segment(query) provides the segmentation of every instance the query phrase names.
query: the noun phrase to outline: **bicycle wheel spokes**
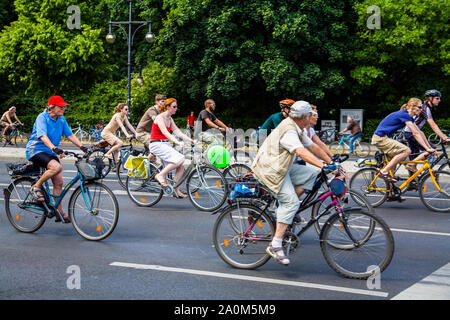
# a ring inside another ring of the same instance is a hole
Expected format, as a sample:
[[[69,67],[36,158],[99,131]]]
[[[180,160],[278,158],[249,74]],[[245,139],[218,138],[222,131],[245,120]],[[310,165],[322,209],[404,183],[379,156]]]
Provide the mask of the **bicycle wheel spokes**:
[[[29,193],[33,180],[26,178],[15,180],[5,195],[5,210],[9,221],[18,231],[29,233],[37,231],[42,226],[46,219],[43,209],[40,208],[38,204],[30,201],[31,197]]]
[[[86,239],[91,240],[102,240],[112,233],[117,223],[119,212],[117,201],[111,190],[104,185],[99,183],[94,182],[86,185],[83,193],[80,186],[74,193],[71,199],[69,207],[69,213],[74,227],[79,234]]]
[[[140,206],[150,207],[159,202],[159,201],[163,195],[163,191],[161,187],[153,178],[143,179],[128,176],[126,179],[126,186],[127,192],[133,202]]]
[[[206,166],[201,166],[197,169],[194,169],[187,179],[186,185],[189,198],[194,206],[198,209],[204,211],[213,211],[221,207],[226,199],[226,192],[227,185],[224,177],[218,169]]]
[[[357,209],[345,210],[341,218],[338,214],[332,215],[323,228],[321,236],[321,246],[322,252],[328,264],[337,272],[348,278],[362,279],[366,279],[376,273],[381,273],[389,264],[392,258],[394,250],[394,240],[390,229],[382,219],[370,213]]]
[[[386,199],[390,188],[388,183],[384,179],[377,177],[377,169],[373,168],[363,168],[354,173],[350,181],[350,188],[354,190],[362,193],[373,207],[376,207],[382,204]],[[358,203],[358,198],[353,199]]]
[[[237,268],[248,269],[256,268],[262,265],[268,261],[270,257],[265,251],[271,240],[274,233],[274,227],[270,218],[264,212],[259,219],[261,211],[259,208],[249,205],[242,205],[240,206],[232,206],[219,216],[215,224],[213,231],[213,239],[216,251],[223,260],[230,265]]]
[[[435,179],[430,175],[425,176],[422,181],[420,186],[419,193],[421,199],[425,206],[431,210],[438,212],[450,212],[450,173],[445,171],[437,171],[434,175]]]

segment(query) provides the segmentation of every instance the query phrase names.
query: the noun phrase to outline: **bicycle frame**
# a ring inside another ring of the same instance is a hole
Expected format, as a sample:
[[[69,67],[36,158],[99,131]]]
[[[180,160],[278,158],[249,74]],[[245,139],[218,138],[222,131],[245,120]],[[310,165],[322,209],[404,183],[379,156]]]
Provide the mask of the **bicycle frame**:
[[[90,212],[92,209],[90,204],[92,203],[92,198],[89,189],[87,193],[90,201],[87,201],[85,189],[83,186],[84,184],[84,180],[82,177],[81,173],[78,172],[76,176],[68,183],[64,186],[60,195],[55,195],[50,192],[50,187],[48,181],[44,181],[44,186],[49,198],[49,204],[55,208],[57,208],[60,204],[70,188],[76,183],[80,180],[81,191],[85,202]],[[45,209],[41,207],[28,205],[24,205],[24,207],[45,211]],[[28,197],[27,194],[27,198],[23,199],[25,204]]]
[[[427,160],[417,161],[411,160],[413,161],[400,161],[399,164],[407,164],[411,163],[418,164],[425,164],[419,169],[404,182],[398,187],[401,191],[402,190],[412,181],[423,172],[427,170],[429,172],[433,182],[438,190],[438,191],[442,192],[440,187],[437,183],[430,164]],[[381,173],[378,173],[368,187],[368,189],[378,191],[385,192],[389,192],[392,190],[388,190],[381,188],[374,188],[372,187],[375,182],[378,178],[380,174]]]

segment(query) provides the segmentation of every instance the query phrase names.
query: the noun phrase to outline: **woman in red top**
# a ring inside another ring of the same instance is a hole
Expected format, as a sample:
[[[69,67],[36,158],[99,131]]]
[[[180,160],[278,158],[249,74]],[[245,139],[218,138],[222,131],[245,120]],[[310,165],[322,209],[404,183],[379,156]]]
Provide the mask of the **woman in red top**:
[[[177,100],[173,98],[168,98],[160,109],[161,113],[156,117],[152,126],[149,149],[152,154],[160,158],[163,162],[165,166],[159,174],[155,175],[155,179],[163,186],[167,186],[165,179],[165,175],[171,171],[176,169],[175,178],[175,183],[179,180],[183,174],[185,157],[171,146],[170,142],[183,146],[183,141],[180,141],[174,137],[176,136],[182,139],[182,140],[194,143],[194,140],[185,135],[181,131],[176,125],[172,117],[177,112]],[[179,187],[174,190],[177,197],[182,198],[188,197],[187,195],[180,192]]]

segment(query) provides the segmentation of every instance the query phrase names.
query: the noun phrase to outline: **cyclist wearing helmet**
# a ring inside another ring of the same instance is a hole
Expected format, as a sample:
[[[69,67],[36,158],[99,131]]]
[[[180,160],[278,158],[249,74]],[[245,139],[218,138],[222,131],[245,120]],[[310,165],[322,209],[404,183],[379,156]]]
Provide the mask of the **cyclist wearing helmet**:
[[[437,89],[426,90],[425,95],[425,100],[422,106],[422,110],[419,115],[414,117],[414,122],[420,130],[427,121],[433,130],[442,140],[446,142],[450,141],[450,138],[445,135],[440,129],[433,119],[431,111],[434,108],[438,106],[441,100],[441,94]],[[410,155],[410,159],[413,160],[415,154],[419,153],[425,149],[417,142],[412,133],[411,129],[407,127],[404,135],[406,139],[411,150],[412,155]],[[412,165],[411,169],[416,170],[415,165]],[[435,148],[432,144],[431,147]]]
[[[281,122],[283,120],[288,116],[290,108],[295,102],[295,101],[290,99],[286,99],[279,102],[280,108],[281,108],[281,112],[276,113],[270,116],[264,123],[260,128],[260,130],[264,130],[263,129],[267,130],[266,136],[267,135],[268,136],[272,130],[276,128]]]

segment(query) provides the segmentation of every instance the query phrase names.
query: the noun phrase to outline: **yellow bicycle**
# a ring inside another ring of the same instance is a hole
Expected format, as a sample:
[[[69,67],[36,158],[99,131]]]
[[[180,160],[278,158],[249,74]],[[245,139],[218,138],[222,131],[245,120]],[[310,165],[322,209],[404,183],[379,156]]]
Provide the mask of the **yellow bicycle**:
[[[433,171],[428,160],[421,161],[401,161],[400,164],[424,164],[406,180],[399,177],[394,177],[399,182],[403,182],[398,187],[396,183],[388,182],[380,177],[380,169],[372,167],[363,168],[354,173],[350,181],[350,188],[361,192],[365,195],[372,206],[375,207],[379,206],[386,201],[401,201],[401,197],[403,193],[411,189],[407,187],[417,178],[417,187],[421,201],[429,209],[438,212],[450,212],[450,172],[443,170]],[[393,176],[392,171],[389,175]]]

